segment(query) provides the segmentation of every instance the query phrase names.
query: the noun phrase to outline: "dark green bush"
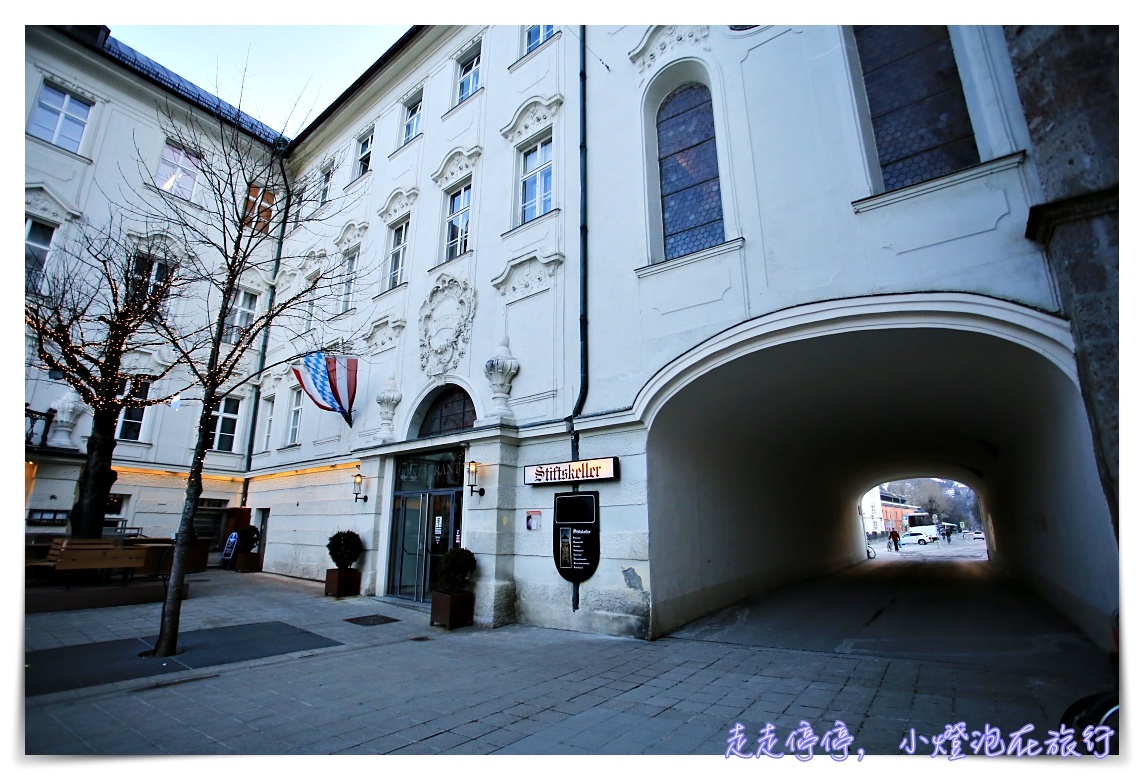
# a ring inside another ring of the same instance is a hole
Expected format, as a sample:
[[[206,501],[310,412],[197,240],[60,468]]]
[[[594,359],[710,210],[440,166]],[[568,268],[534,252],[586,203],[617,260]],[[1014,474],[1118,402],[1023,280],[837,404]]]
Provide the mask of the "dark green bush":
[[[446,593],[459,593],[464,592],[476,571],[476,562],[474,554],[466,548],[458,547],[449,550],[442,556],[437,573],[437,590]]]
[[[330,556],[337,568],[342,569],[350,568],[358,559],[364,550],[364,546],[359,535],[352,531],[339,531],[330,537],[327,547]]]

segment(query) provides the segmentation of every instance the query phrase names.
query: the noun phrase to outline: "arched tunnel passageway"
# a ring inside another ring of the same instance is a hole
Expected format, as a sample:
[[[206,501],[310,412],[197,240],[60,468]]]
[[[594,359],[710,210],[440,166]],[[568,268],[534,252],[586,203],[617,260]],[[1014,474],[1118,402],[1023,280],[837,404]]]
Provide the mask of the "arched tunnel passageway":
[[[922,474],[939,474],[969,485],[982,499],[990,564],[1050,603],[1100,646],[1111,650],[1110,614],[1118,607],[1118,548],[1097,474],[1085,412],[1076,384],[1058,367],[1032,349],[987,333],[938,327],[887,327],[822,335],[749,350],[693,377],[661,405],[652,420],[648,439],[649,551],[652,597],[652,634],[657,637],[700,617],[778,586],[830,573],[866,560],[865,536],[854,511],[863,492],[875,483]]]

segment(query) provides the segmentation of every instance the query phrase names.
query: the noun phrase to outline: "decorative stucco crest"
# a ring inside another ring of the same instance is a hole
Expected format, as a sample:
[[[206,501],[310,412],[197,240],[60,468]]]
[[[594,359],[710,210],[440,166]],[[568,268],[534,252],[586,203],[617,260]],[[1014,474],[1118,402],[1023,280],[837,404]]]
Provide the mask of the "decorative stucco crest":
[[[439,169],[432,176],[433,180],[442,188],[446,188],[456,181],[470,174],[482,152],[481,147],[475,146],[467,151],[457,148],[448,155]]]
[[[394,347],[406,324],[406,320],[399,318],[391,318],[387,315],[373,321],[362,339],[372,355]]]
[[[421,307],[419,320],[421,368],[431,377],[440,377],[457,367],[471,337],[471,327],[475,311],[475,291],[468,283],[445,274],[440,274]]]
[[[703,50],[709,50],[708,39],[708,26],[704,25],[654,26],[649,28],[639,46],[629,53],[629,58],[636,67],[642,81],[652,71],[658,67],[673,54],[677,55],[685,49],[697,47]]]
[[[537,292],[550,289],[553,283],[552,279],[556,269],[564,260],[562,253],[555,253],[548,255],[528,254],[509,261],[500,275],[492,280],[492,284],[510,303]]]
[[[385,206],[377,213],[386,225],[390,225],[398,219],[410,213],[411,209],[419,194],[419,190],[415,187],[411,187],[405,190],[399,188],[392,193],[387,200]]]
[[[73,220],[80,217],[80,213],[63,198],[54,192],[49,185],[41,183],[26,184],[25,197],[25,209],[27,214],[40,217],[50,222],[61,224],[66,220]]]
[[[356,224],[351,222],[345,226],[335,243],[340,250],[344,250],[357,244],[361,243],[369,227],[367,223]]]
[[[502,136],[511,143],[516,144],[551,126],[555,115],[561,106],[563,101],[562,97],[558,95],[549,98],[533,97],[523,103],[516,113],[512,121],[505,127],[501,131]]]

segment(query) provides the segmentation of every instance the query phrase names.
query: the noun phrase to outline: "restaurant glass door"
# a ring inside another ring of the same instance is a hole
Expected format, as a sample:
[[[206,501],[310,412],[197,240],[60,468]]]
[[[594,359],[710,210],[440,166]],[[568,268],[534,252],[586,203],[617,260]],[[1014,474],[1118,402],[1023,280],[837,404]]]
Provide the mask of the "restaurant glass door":
[[[419,602],[428,601],[435,586],[440,559],[448,549],[461,546],[463,450],[451,450],[446,452],[421,454],[400,459],[394,501],[389,586],[389,594]]]

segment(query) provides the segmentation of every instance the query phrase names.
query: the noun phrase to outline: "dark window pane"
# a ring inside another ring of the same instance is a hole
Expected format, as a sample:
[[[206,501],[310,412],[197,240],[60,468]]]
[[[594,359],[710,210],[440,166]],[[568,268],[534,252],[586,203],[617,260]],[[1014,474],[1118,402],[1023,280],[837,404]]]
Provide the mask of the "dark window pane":
[[[714,137],[713,115],[710,102],[706,102],[698,107],[674,117],[660,121],[657,125],[657,133],[660,159]]]
[[[475,409],[471,400],[463,388],[451,387],[442,391],[427,410],[419,430],[419,436],[431,436],[471,428],[476,418]]]
[[[667,195],[718,177],[718,163],[714,138],[660,160],[661,194]]]
[[[693,228],[699,225],[722,219],[721,201],[719,181],[716,179],[662,198],[665,236]]]

